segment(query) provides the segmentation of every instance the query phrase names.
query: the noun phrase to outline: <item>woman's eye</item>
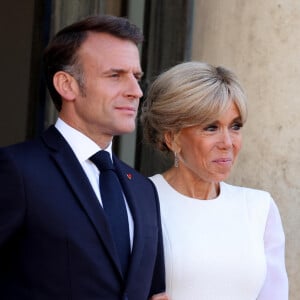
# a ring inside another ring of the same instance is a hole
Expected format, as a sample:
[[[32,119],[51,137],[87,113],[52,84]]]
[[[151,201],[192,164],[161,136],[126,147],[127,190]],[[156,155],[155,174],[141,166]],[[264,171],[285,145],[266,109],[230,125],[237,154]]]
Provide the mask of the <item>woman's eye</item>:
[[[204,130],[205,131],[207,131],[212,132],[217,130],[218,129],[217,125],[209,125],[205,127]]]
[[[235,130],[240,130],[243,126],[243,124],[241,123],[235,123],[232,125],[232,129]]]

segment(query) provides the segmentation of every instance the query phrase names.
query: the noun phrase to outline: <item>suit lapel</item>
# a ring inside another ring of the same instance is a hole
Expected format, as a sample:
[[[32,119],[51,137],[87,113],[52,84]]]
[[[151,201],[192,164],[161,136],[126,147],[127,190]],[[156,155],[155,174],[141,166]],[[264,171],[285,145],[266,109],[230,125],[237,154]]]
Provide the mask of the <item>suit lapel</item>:
[[[133,218],[134,222],[134,237],[133,246],[130,265],[128,274],[127,278],[129,282],[131,277],[130,274],[135,274],[136,272],[135,270],[138,268],[142,257],[144,245],[144,238],[143,225],[142,227],[143,222],[141,213],[140,213],[136,204],[137,200],[136,201],[135,190],[138,188],[136,180],[133,175],[131,169],[126,167],[126,165],[121,163],[119,159],[114,155],[114,160],[115,166],[118,172],[119,179],[122,185],[125,196]]]
[[[109,227],[101,205],[91,186],[87,177],[72,150],[64,139],[54,126],[52,126],[44,133],[43,139],[47,146],[51,148],[52,150],[50,154],[73,191],[94,227],[107,250],[108,254],[111,258],[116,266],[121,276],[120,266],[119,268],[117,254]]]

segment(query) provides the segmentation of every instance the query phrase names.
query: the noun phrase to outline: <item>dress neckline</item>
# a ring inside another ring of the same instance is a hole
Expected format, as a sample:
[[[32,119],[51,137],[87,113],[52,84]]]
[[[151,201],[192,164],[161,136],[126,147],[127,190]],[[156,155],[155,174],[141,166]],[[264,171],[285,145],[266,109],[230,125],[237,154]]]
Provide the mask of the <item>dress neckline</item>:
[[[221,201],[223,197],[224,182],[220,182],[220,191],[219,195],[215,198],[211,199],[202,199],[190,197],[179,192],[171,186],[168,182],[163,176],[162,174],[157,174],[151,177],[157,178],[165,185],[168,190],[169,193],[178,196],[176,197],[180,196],[180,198],[197,203],[200,203],[204,205],[208,205],[212,203],[216,203]]]

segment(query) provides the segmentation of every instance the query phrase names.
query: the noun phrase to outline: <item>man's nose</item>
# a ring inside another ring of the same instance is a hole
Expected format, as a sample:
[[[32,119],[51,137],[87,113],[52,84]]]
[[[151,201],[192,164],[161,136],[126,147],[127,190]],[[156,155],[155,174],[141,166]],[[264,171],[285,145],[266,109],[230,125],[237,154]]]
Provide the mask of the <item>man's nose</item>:
[[[138,98],[138,99],[142,97],[143,95],[143,93],[139,83],[137,79],[133,76],[131,76],[129,80],[127,92],[127,96],[133,98]]]

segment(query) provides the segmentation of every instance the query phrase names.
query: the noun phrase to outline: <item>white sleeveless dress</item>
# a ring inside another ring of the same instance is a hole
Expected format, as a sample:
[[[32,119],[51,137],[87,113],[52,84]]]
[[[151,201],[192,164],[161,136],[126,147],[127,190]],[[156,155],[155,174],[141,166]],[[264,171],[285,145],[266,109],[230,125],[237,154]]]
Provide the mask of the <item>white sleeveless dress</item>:
[[[167,293],[172,300],[288,300],[288,284],[284,260],[284,235],[278,210],[269,193],[262,191],[234,186],[221,182],[220,187],[220,195],[214,200],[199,200],[187,197],[179,193],[170,186],[160,174],[150,178],[155,184],[159,195],[163,230],[166,270],[166,277]]]

